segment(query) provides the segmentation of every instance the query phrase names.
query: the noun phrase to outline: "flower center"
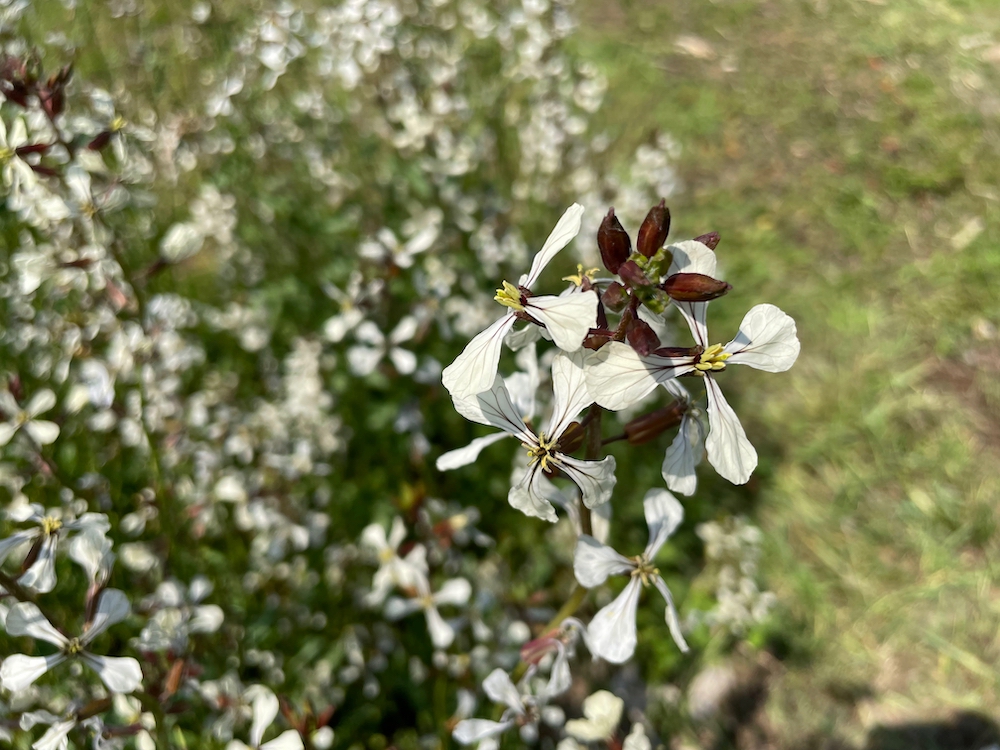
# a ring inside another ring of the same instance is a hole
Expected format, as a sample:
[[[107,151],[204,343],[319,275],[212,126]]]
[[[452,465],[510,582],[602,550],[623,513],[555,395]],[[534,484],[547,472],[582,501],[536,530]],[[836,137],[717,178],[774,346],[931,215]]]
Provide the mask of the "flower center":
[[[13,148],[5,147],[0,149],[0,164],[5,164],[11,160],[15,155],[15,151]]]
[[[520,290],[508,281],[503,281],[503,287],[497,290],[497,294],[494,298],[497,302],[504,306],[519,312],[525,309],[522,301],[523,296]]]
[[[639,577],[642,582],[643,586],[649,586],[653,578],[659,576],[659,572],[657,568],[642,555],[638,555],[632,558],[636,565],[635,569],[629,574],[633,577]]]
[[[110,132],[118,132],[125,128],[127,124],[127,120],[119,115],[114,118],[109,127]]]
[[[73,638],[64,646],[64,652],[68,655],[73,656],[83,652],[83,647],[79,638]]]
[[[732,357],[730,353],[725,352],[722,344],[715,344],[704,351],[700,356],[698,362],[694,364],[696,374],[702,375],[706,372],[713,371],[721,371],[726,369],[725,361]]]
[[[547,471],[552,463],[556,460],[556,454],[558,447],[558,441],[554,439],[548,439],[543,432],[538,437],[538,446],[528,446],[528,454],[531,458],[529,466],[539,464],[543,471]]]
[[[395,551],[389,548],[386,548],[378,552],[378,558],[381,564],[385,564],[390,562],[395,556]]]
[[[41,527],[45,535],[50,536],[58,531],[62,528],[63,524],[60,519],[51,516],[47,516],[41,520]]]

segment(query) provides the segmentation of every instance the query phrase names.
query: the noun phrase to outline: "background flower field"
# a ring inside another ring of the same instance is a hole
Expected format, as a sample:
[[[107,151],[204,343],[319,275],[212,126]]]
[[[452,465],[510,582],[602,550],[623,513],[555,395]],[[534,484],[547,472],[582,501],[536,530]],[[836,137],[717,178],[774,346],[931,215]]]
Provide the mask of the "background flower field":
[[[572,720],[589,694],[604,686],[625,700],[626,716],[666,747],[983,748],[998,740],[996,523],[1000,348],[1000,256],[996,244],[1000,130],[1000,17],[986,0],[629,2],[191,3],[0,4],[4,52],[22,57],[37,48],[47,75],[73,62],[64,127],[91,183],[56,176],[65,207],[3,210],[2,373],[21,406],[45,388],[56,393],[54,442],[15,435],[1,456],[5,508],[28,501],[107,514],[117,557],[109,583],[129,596],[133,614],[95,642],[96,653],[139,657],[148,699],[115,703],[109,724],[169,727],[158,746],[210,747],[251,738],[252,683],[269,686],[282,702],[270,739],[291,726],[317,747],[447,747],[463,700],[497,664],[513,669],[520,646],[550,620],[573,586],[573,528],[530,520],[506,504],[512,447],[484,452],[473,468],[441,474],[434,459],[486,433],[458,416],[439,373],[496,314],[495,287],[522,272],[567,205],[584,204],[584,228],[552,279],[597,262],[596,227],[611,204],[630,233],[662,196],[672,211],[671,241],[719,231],[721,276],[735,287],[710,315],[713,329],[734,332],[745,309],[767,300],[796,318],[803,354],[786,375],[742,373],[725,387],[762,459],[750,483],[734,487],[704,467],[680,528],[658,561],[677,602],[692,653],[680,654],[656,610],[640,607],[638,658],[623,670],[577,656],[576,682],[558,706]],[[435,650],[422,616],[389,623],[369,601],[377,561],[361,541],[364,528],[401,516],[440,577],[469,579],[474,594],[454,648]],[[643,493],[660,480],[663,446],[613,446],[619,478],[613,499],[616,549],[643,549]],[[42,734],[10,717],[43,706],[62,711],[81,697],[69,671],[46,674],[28,696],[5,703],[4,727],[26,748]],[[87,582],[79,563],[60,557],[56,592],[38,597],[48,615],[78,634]],[[27,653],[31,639],[0,635],[0,655]],[[8,134],[21,111],[8,99],[0,108]],[[7,514],[4,538],[25,528],[22,516]],[[114,138],[100,150],[86,146],[114,124]],[[584,602],[587,617],[611,597]]]

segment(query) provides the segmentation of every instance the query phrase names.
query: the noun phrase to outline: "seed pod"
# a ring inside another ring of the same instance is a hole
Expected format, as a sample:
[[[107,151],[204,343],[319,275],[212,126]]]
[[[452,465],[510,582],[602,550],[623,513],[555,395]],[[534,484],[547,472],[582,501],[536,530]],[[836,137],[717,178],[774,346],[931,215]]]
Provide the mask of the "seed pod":
[[[651,209],[640,227],[637,239],[637,251],[645,257],[651,257],[663,247],[669,232],[670,222],[670,214],[665,205],[665,200],[661,200],[659,204]]]
[[[627,260],[631,253],[631,240],[615,215],[612,206],[603,220],[598,230],[597,241],[604,265],[613,274],[618,273],[619,267]]]
[[[693,273],[677,273],[667,278],[660,288],[675,301],[682,302],[702,302],[712,300],[722,296],[733,288],[730,284],[703,274]]]
[[[636,352],[641,356],[647,356],[660,347],[660,343],[659,339],[649,324],[638,318],[636,318],[628,322],[627,332],[626,336],[629,343]]]
[[[688,407],[687,403],[681,400],[677,400],[672,404],[636,418],[626,424],[624,429],[629,445],[641,445],[654,439],[667,430],[679,425]]]
[[[698,241],[707,246],[714,251],[720,242],[721,238],[718,232],[711,232],[694,238],[694,241]]]
[[[634,261],[629,260],[621,265],[618,270],[618,274],[627,287],[633,289],[638,289],[651,287],[652,283]]]

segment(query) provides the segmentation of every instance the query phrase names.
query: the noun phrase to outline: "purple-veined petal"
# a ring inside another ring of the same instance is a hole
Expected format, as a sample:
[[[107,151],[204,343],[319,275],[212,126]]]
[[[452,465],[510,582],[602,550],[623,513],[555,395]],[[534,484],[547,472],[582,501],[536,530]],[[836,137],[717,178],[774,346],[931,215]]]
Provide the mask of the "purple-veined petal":
[[[48,445],[54,442],[58,437],[60,430],[59,426],[54,422],[42,420],[32,420],[24,424],[24,429],[33,440],[40,445]]]
[[[440,471],[446,471],[456,469],[474,462],[484,448],[512,435],[504,432],[500,432],[475,439],[467,446],[444,453],[436,461],[436,468]]]
[[[581,535],[578,540],[574,556],[574,573],[577,580],[581,585],[587,588],[592,588],[603,584],[609,576],[629,572],[635,568],[635,562],[623,556],[610,547],[599,542],[589,535]]]
[[[433,645],[439,649],[444,649],[449,647],[454,640],[456,634],[454,629],[450,624],[445,621],[436,608],[432,607],[425,608],[425,613],[428,629]]]
[[[671,358],[655,356],[642,357],[625,343],[612,341],[590,356],[586,369],[586,378],[589,391],[595,402],[605,408],[615,411],[623,410],[639,402],[655,389],[657,383],[665,382],[693,369],[691,358]]]
[[[495,427],[528,443],[537,442],[533,434],[527,427],[513,403],[501,377],[497,374],[491,389],[481,392],[469,399],[453,399],[453,403],[457,411],[467,419],[477,423]]]
[[[552,416],[546,434],[552,438],[557,439],[585,408],[594,403],[587,386],[583,355],[579,353],[572,354],[558,353],[552,361],[551,373],[554,395]]]
[[[732,354],[727,364],[742,364],[761,370],[771,372],[782,372],[788,370],[795,362],[800,350],[800,344],[797,337],[795,321],[789,316],[774,305],[761,304],[754,307],[745,315],[736,337],[726,345],[725,351]]]
[[[684,653],[688,653],[689,648],[682,634],[678,615],[670,591],[661,577],[657,575],[653,577],[653,583],[663,596],[666,602],[665,619],[674,640],[679,649]]]
[[[18,692],[28,687],[46,672],[67,659],[64,653],[58,653],[47,656],[31,657],[19,654],[12,655],[5,658],[0,666],[0,686],[11,692]]]
[[[466,719],[459,722],[453,731],[452,736],[456,741],[464,745],[468,745],[503,733],[513,725],[513,721],[498,722],[482,719]]]
[[[644,498],[644,512],[649,530],[649,541],[644,552],[646,559],[651,561],[665,542],[674,532],[683,520],[684,514],[683,507],[670,492],[664,489],[655,488],[648,491]]]
[[[129,616],[131,609],[128,599],[122,591],[115,589],[105,589],[100,595],[95,613],[90,629],[81,638],[81,642],[86,645],[91,642],[100,634],[113,625],[122,621]]]
[[[697,484],[696,466],[699,464],[704,453],[704,430],[699,419],[688,412],[683,418],[679,432],[666,450],[661,468],[662,475],[669,489],[687,496],[694,494]]]
[[[12,636],[29,636],[36,639],[45,641],[61,648],[68,644],[68,639],[49,622],[36,605],[30,602],[21,602],[11,607],[6,617],[6,629],[8,634]]]
[[[131,657],[119,657],[97,656],[84,651],[82,658],[98,675],[110,691],[114,693],[131,693],[141,685],[143,675],[138,661]]]
[[[674,256],[667,274],[684,273],[698,273],[715,278],[717,264],[715,253],[705,245],[694,240],[688,240],[668,247]],[[679,309],[688,324],[696,343],[704,347],[709,347],[706,320],[708,302],[672,302]]]
[[[467,603],[472,593],[472,587],[468,580],[461,578],[455,578],[445,582],[438,591],[432,597],[434,602],[438,605],[453,605],[460,606]]]
[[[531,267],[528,273],[520,277],[519,286],[531,287],[554,256],[573,240],[580,231],[584,209],[582,205],[574,203],[563,214],[541,248],[533,259]]]
[[[536,517],[555,523],[557,518],[554,508],[548,499],[557,492],[551,483],[546,484],[540,468],[537,464],[529,467],[520,480],[511,489],[508,494],[508,501],[511,506],[529,516]]]
[[[551,336],[554,343],[562,350],[572,352],[580,349],[584,339],[596,323],[598,298],[595,291],[589,291],[564,297],[550,296],[529,297],[524,309],[533,318],[544,325]]]
[[[21,585],[30,590],[41,593],[48,593],[54,589],[56,584],[55,561],[55,555],[59,539],[58,532],[46,535],[42,542],[37,559],[31,566],[18,580]]]
[[[737,416],[726,400],[713,377],[706,375],[705,380],[708,399],[708,409],[710,429],[706,442],[707,453],[710,462],[719,474],[734,484],[745,484],[758,464],[757,452],[747,438],[744,430]]]
[[[611,496],[617,480],[615,474],[616,462],[614,456],[608,456],[599,461],[577,459],[572,457],[560,455],[557,462],[561,470],[580,488],[582,500],[586,507],[592,509],[608,501]]]
[[[519,715],[524,715],[523,701],[520,694],[507,673],[502,668],[498,668],[489,674],[483,683],[483,689],[487,696],[496,703],[502,703]]]
[[[641,580],[634,576],[617,598],[603,608],[595,615],[587,629],[587,642],[592,654],[612,663],[623,663],[633,656],[637,644],[636,613],[642,587]]]
[[[467,399],[489,389],[495,380],[504,338],[516,320],[515,313],[511,310],[472,339],[455,361],[442,371],[442,383],[454,399]]]

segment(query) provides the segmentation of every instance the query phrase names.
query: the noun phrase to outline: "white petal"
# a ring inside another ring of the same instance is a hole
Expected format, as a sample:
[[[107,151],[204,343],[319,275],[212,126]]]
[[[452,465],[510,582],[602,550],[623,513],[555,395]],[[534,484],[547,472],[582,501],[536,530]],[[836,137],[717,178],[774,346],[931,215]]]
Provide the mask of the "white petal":
[[[600,542],[606,543],[610,533],[610,525],[612,513],[612,503],[605,503],[592,508],[591,517],[592,536]]]
[[[408,315],[400,321],[389,335],[389,342],[393,345],[397,345],[413,338],[419,327],[419,322],[415,316]]]
[[[416,370],[418,361],[417,356],[411,351],[397,347],[395,347],[389,350],[389,357],[398,373],[402,375],[410,375]]]
[[[21,602],[13,606],[8,613],[6,621],[6,629],[8,634],[14,636],[29,636],[36,639],[43,640],[59,647],[65,646],[68,642],[67,638],[54,627],[45,617],[36,605],[30,602]]]
[[[118,657],[98,656],[84,652],[82,656],[83,660],[94,669],[110,691],[114,693],[131,693],[141,685],[143,675],[138,661],[130,657]]]
[[[459,722],[453,731],[452,736],[457,742],[466,745],[499,735],[512,726],[512,721],[498,722],[481,719],[466,719]]]
[[[525,713],[520,694],[507,673],[502,668],[497,668],[484,680],[483,685],[484,692],[493,702],[504,704],[521,716]]]
[[[347,355],[348,363],[352,373],[358,376],[363,377],[371,374],[375,369],[381,360],[384,352],[380,349],[371,348],[366,346],[352,346],[347,351]]]
[[[671,594],[665,583],[659,576],[654,576],[653,583],[663,596],[666,602],[665,619],[674,640],[679,649],[684,653],[688,652],[689,648],[682,634],[679,619]]]
[[[253,718],[249,735],[251,746],[259,746],[266,730],[273,722],[277,715],[279,708],[279,702],[272,690],[260,685],[256,685],[247,690],[247,697],[252,700],[252,714]]]
[[[497,374],[491,389],[482,391],[470,399],[453,399],[454,406],[460,414],[471,421],[495,427],[528,443],[536,443],[537,440],[525,424],[522,417],[513,404],[501,377]]]
[[[742,322],[737,336],[724,348],[733,355],[727,363],[742,364],[769,372],[780,372],[788,370],[795,362],[800,350],[800,344],[796,332],[796,325],[793,319],[774,305],[762,304],[754,307],[747,313]]]
[[[546,240],[540,251],[534,257],[529,272],[520,278],[518,285],[531,287],[554,256],[574,239],[580,230],[584,209],[582,205],[574,203],[564,213]]]
[[[439,649],[444,649],[449,647],[454,640],[456,634],[454,628],[445,621],[434,607],[425,608],[425,613],[428,629],[433,645]]]
[[[217,631],[224,621],[224,612],[218,605],[211,604],[207,605],[201,605],[194,608],[191,619],[188,624],[189,631],[193,633],[211,633]]]
[[[65,660],[66,656],[60,652],[49,656],[31,657],[19,654],[6,657],[0,667],[0,684],[3,688],[12,692],[18,692],[28,687],[43,674]]]
[[[4,562],[8,555],[19,546],[28,542],[36,538],[42,531],[37,528],[18,531],[6,539],[0,541],[0,563]]]
[[[587,742],[608,740],[616,731],[621,718],[624,706],[624,701],[608,691],[600,690],[589,696],[584,700],[583,709],[586,719],[568,721],[565,726],[566,732],[579,740]]]
[[[623,745],[623,750],[651,750],[652,747],[649,739],[645,734],[645,730],[642,724],[637,723],[633,727],[630,733],[625,739]]]
[[[517,372],[503,379],[516,411],[525,418],[533,417],[535,409],[535,396],[538,389],[537,376],[522,372]]]
[[[648,491],[644,498],[644,512],[649,530],[649,541],[644,553],[648,560],[652,560],[667,539],[672,535],[683,520],[684,516],[683,508],[673,495],[665,489],[654,488]]]
[[[371,321],[363,321],[357,328],[354,333],[354,337],[357,341],[377,349],[383,349],[387,339],[375,323]]]
[[[603,584],[610,575],[629,572],[635,568],[635,563],[621,555],[609,546],[602,544],[589,535],[581,535],[578,540],[574,557],[574,573],[577,580],[583,587],[590,588]]]
[[[20,407],[12,394],[7,390],[0,390],[0,410],[7,414],[8,416],[12,416],[20,412]]]
[[[587,629],[587,642],[592,654],[613,663],[623,663],[633,656],[637,643],[636,612],[642,586],[640,579],[635,576],[615,600],[603,608],[595,615]]]
[[[52,724],[42,736],[32,744],[32,750],[66,750],[68,747],[68,733],[76,726],[77,722],[74,717],[68,720]]]
[[[582,410],[594,403],[587,387],[583,353],[567,354],[559,352],[552,361],[551,373],[554,395],[552,418],[545,434],[555,438],[561,435]]]
[[[685,414],[679,431],[672,443],[666,450],[661,470],[662,475],[670,490],[689,496],[695,493],[697,485],[696,467],[701,460],[704,450],[704,432],[701,422],[697,417]]]
[[[506,337],[505,341],[508,347],[514,351],[518,351],[531,344],[535,343],[542,338],[551,338],[542,326],[530,324],[517,330],[512,330]]]
[[[674,256],[667,274],[684,273],[698,273],[715,278],[717,264],[715,253],[705,245],[694,240],[688,240],[668,247]],[[688,324],[696,343],[706,347],[709,346],[706,322],[707,302],[673,302],[678,307]]]
[[[690,358],[671,358],[655,356],[642,357],[625,343],[612,341],[590,356],[586,368],[587,384],[591,395],[600,406],[615,411],[623,410],[639,402],[655,389],[657,383],[667,381],[693,369]]]
[[[724,397],[718,385],[711,376],[705,376],[710,429],[706,442],[707,453],[710,462],[719,474],[734,484],[742,484],[746,483],[757,465],[758,459],[756,451],[748,440],[739,419]]]
[[[55,561],[55,554],[59,538],[57,533],[46,536],[42,542],[38,557],[31,567],[17,580],[21,585],[30,590],[42,593],[52,592],[56,584]]]
[[[459,606],[466,604],[471,596],[472,588],[470,582],[463,578],[457,578],[446,581],[437,592],[432,596],[433,600],[438,606],[447,604]]]
[[[81,641],[85,644],[89,643],[100,634],[113,625],[122,621],[128,617],[131,611],[129,600],[122,591],[115,589],[106,589],[101,593],[90,629],[82,636]]]
[[[260,746],[260,750],[303,750],[304,746],[301,736],[298,731],[290,729],[285,731],[277,737]]]
[[[42,420],[32,420],[24,424],[24,429],[35,442],[41,445],[48,445],[54,442],[58,437],[60,430],[59,426],[54,422]]]
[[[360,538],[361,545],[366,547],[375,552],[379,553],[390,548],[387,541],[385,530],[380,523],[374,523],[365,527],[362,532]]]
[[[0,424],[0,447],[7,445],[13,436],[17,431],[18,428],[14,423],[4,422]]]
[[[402,599],[398,597],[392,597],[385,602],[384,616],[389,620],[393,621],[401,619],[421,609],[421,604],[419,600],[415,599]]]
[[[583,502],[586,507],[592,509],[610,500],[617,479],[615,475],[616,463],[614,456],[608,456],[599,461],[583,460],[561,455],[558,459],[558,464],[561,470],[580,488]]]
[[[551,484],[546,485],[543,481],[543,471],[536,465],[529,468],[524,474],[519,482],[512,487],[508,494],[508,501],[511,506],[525,514],[532,517],[537,517],[553,523],[558,520],[554,508],[548,500],[557,492]]]
[[[510,436],[508,433],[498,432],[486,436],[474,439],[469,445],[443,454],[436,460],[436,467],[440,472],[454,469],[473,463],[484,448]]]
[[[545,689],[545,695],[550,698],[560,695],[570,688],[572,681],[572,676],[570,668],[567,650],[563,644],[557,642],[557,653],[552,666],[550,674],[550,678]]]
[[[489,389],[493,383],[497,372],[503,340],[507,333],[514,324],[517,317],[510,311],[472,339],[455,361],[442,371],[442,383],[454,399],[466,399]]]
[[[56,403],[56,397],[52,390],[44,389],[35,394],[30,400],[25,408],[26,413],[32,418],[53,408]]]
[[[526,301],[525,310],[531,317],[545,325],[546,329],[552,337],[553,342],[562,350],[571,352],[579,350],[590,329],[596,325],[597,306],[598,300],[596,292],[589,291],[564,297],[548,296],[531,297]]]

